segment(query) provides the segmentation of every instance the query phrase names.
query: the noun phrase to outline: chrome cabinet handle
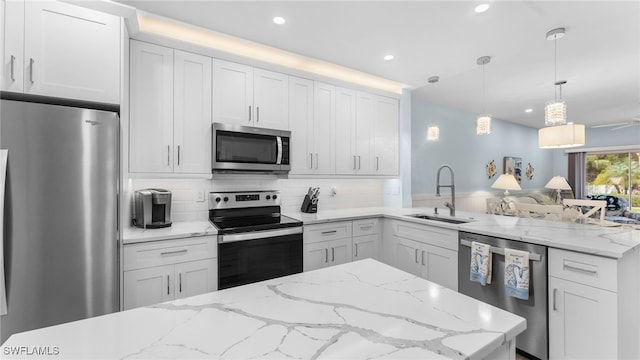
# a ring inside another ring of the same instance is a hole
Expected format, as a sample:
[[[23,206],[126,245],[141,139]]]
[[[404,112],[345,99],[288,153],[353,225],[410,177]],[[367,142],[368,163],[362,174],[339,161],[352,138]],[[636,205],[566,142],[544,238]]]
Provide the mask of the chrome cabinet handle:
[[[361,168],[361,157],[362,156],[358,155],[358,170],[362,169]]]
[[[422,251],[421,258],[421,263],[424,267],[425,263],[424,257],[425,255],[425,251]]]
[[[355,248],[355,257],[359,256],[358,255],[358,243],[356,243],[354,244]]]
[[[160,255],[163,256],[179,254],[183,253],[187,253],[188,251],[187,249],[183,249],[181,250],[171,251],[165,252],[161,252]]]
[[[318,169],[318,164],[319,160],[318,157],[318,153],[316,153],[316,169]]]
[[[167,148],[167,164],[169,167],[170,163],[170,145],[168,145]]]
[[[170,275],[167,275],[167,295],[170,295]]]
[[[415,252],[415,263],[418,263],[418,250],[416,247]]]
[[[182,276],[181,275],[183,274],[179,273],[179,292],[182,293],[182,279],[181,281]]]
[[[553,289],[553,310],[556,311],[557,311],[556,297],[557,293],[557,289]]]
[[[182,146],[178,145],[178,152],[177,156],[178,156],[177,161],[178,167],[180,164],[180,153],[181,147]]]
[[[33,85],[34,82],[33,73],[34,62],[35,62],[33,58],[30,58],[30,67],[29,65],[30,71],[30,81]]]
[[[599,272],[597,270],[593,270],[587,269],[582,268],[566,264],[563,264],[563,270],[567,270],[577,272],[584,273],[590,275],[595,275]]]
[[[325,231],[321,232],[321,235],[325,235],[338,233],[337,232],[337,230],[333,230],[329,231]]]
[[[353,168],[355,171],[356,167],[356,155],[353,155]]]
[[[335,260],[335,250],[332,246],[331,251],[332,249],[332,262],[336,261]]]
[[[259,106],[257,106],[256,109],[256,122],[259,122]]]
[[[10,78],[12,82],[15,82],[14,70],[15,56],[11,55],[10,58]]]
[[[379,156],[376,156],[376,170],[379,170]]]
[[[249,105],[248,109],[249,113],[249,117],[248,121],[251,122],[252,118],[252,116],[251,105]]]
[[[328,263],[328,250],[327,248],[323,249],[325,250],[325,263]]]
[[[370,230],[372,227],[372,225],[369,225],[365,226],[361,226],[360,228],[362,231],[366,230]]]
[[[310,163],[311,163],[310,169],[313,169],[313,153],[310,153],[310,161],[311,159]]]

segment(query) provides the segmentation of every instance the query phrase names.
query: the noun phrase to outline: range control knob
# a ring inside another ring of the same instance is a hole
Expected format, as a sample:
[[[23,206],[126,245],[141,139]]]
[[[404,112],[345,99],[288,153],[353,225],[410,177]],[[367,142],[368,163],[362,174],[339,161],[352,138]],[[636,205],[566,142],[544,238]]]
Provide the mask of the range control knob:
[[[270,195],[266,195],[266,200],[270,200],[271,198],[271,196]]]
[[[222,200],[221,199],[220,197],[216,197],[215,199],[216,203],[218,203]]]
[[[228,202],[229,200],[229,198],[225,196],[223,200],[224,202]]]
[[[272,198],[274,199],[272,200],[276,200],[277,199],[277,195],[274,194]]]

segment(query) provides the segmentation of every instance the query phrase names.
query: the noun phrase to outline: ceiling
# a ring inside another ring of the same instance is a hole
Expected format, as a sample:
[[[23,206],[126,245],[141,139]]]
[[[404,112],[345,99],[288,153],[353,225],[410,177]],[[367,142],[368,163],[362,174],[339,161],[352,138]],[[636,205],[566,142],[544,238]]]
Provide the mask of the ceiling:
[[[566,80],[567,84],[562,87],[562,97],[567,103],[568,122],[584,123],[588,126],[629,122],[640,115],[640,1],[507,1],[490,1],[492,7],[484,13],[477,15],[473,10],[478,1],[215,1],[121,0],[122,3],[147,11],[281,49],[359,70],[409,85],[415,99],[475,113],[483,113],[483,108],[495,118],[538,128],[544,126],[544,105],[554,98],[554,42],[546,39],[548,30],[560,27],[566,28],[566,36],[556,41],[557,51],[557,80]],[[476,63],[477,57],[491,55],[491,62],[485,66],[485,100],[483,104],[482,67]],[[273,16],[282,16],[287,20],[283,26],[272,23]],[[439,76],[440,82],[433,84],[427,83],[429,76]],[[390,62],[382,59],[387,53],[395,56]],[[532,113],[524,113],[527,108],[533,109]]]

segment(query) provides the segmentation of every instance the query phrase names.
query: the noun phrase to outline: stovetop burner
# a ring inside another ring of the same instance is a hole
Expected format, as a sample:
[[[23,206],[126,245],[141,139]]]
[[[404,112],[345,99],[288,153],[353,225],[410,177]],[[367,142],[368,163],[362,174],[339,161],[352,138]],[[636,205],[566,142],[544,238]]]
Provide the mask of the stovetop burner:
[[[249,192],[213,192],[209,194],[209,220],[218,230],[219,234],[243,233],[248,232],[268,230],[302,226],[302,222],[281,214],[280,201],[280,195],[278,191],[251,191]]]

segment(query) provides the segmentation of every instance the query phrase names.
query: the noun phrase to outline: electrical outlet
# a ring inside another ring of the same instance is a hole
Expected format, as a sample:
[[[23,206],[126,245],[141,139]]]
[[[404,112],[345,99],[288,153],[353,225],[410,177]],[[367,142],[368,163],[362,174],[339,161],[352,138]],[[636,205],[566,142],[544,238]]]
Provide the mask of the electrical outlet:
[[[196,202],[204,202],[205,200],[205,192],[202,190],[196,190],[195,196],[196,200]]]

